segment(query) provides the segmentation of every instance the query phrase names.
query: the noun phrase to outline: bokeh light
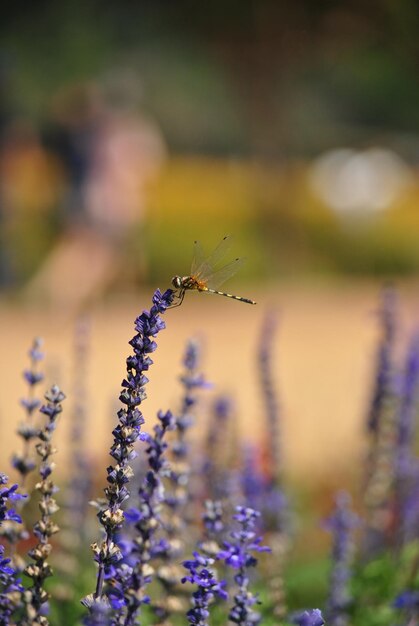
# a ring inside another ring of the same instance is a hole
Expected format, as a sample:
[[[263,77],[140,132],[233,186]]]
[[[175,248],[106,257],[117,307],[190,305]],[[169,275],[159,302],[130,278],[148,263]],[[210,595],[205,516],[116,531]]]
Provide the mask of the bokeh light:
[[[379,148],[371,148],[367,150],[358,152],[354,150],[341,148],[319,156],[312,165],[311,176],[313,185],[320,197],[332,208],[338,213],[347,214],[369,214],[386,209],[399,198],[412,179],[412,174],[409,168],[399,156],[390,150]]]

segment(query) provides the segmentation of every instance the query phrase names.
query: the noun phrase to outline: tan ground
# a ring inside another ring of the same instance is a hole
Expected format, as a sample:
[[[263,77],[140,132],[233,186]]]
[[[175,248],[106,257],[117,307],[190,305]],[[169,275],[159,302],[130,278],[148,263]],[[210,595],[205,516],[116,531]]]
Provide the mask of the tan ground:
[[[263,431],[264,411],[260,395],[256,352],[262,317],[271,305],[279,306],[281,320],[276,345],[276,380],[281,399],[283,418],[283,440],[286,465],[290,476],[300,478],[332,477],[349,468],[356,470],[362,457],[363,421],[369,394],[375,346],[377,337],[374,311],[377,307],[379,288],[378,284],[320,284],[316,285],[286,286],[274,290],[242,289],[243,294],[258,299],[258,307],[200,294],[189,294],[183,306],[166,313],[167,328],[160,336],[148,387],[148,400],[142,405],[146,418],[150,421],[158,408],[176,408],[179,396],[178,378],[183,347],[188,336],[202,336],[205,348],[205,371],[217,390],[230,392],[236,398],[242,436],[249,441],[260,440]],[[33,336],[40,335],[45,339],[47,383],[58,380],[68,396],[67,407],[71,405],[74,321],[62,311],[47,311],[3,303],[0,307],[1,322],[0,385],[0,469],[9,471],[7,459],[18,444],[14,430],[23,413],[17,401],[26,391],[19,372],[27,365],[26,352]],[[149,305],[150,294],[142,293],[97,305],[92,312],[91,352],[88,385],[90,398],[88,428],[91,452],[98,464],[98,475],[103,475],[119,389],[135,316]],[[401,289],[403,334],[407,334],[418,308],[419,300],[411,284]],[[57,464],[62,470],[67,466],[63,453],[68,435],[70,413],[67,409],[59,427]]]

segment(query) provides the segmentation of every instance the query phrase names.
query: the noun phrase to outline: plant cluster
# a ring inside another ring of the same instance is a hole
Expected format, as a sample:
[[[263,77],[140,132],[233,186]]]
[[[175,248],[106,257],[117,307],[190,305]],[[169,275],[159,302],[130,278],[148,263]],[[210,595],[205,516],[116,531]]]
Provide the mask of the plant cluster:
[[[158,412],[156,425],[145,432],[142,408],[157,335],[166,328],[163,317],[173,302],[173,291],[155,292],[151,308],[138,316],[119,397],[122,406],[117,413],[103,498],[93,500],[102,537],[92,542],[93,559],[89,558],[85,542],[92,533],[85,507],[95,482],[88,456],[87,409],[75,398],[73,433],[77,449],[71,447],[72,477],[59,495],[54,476],[54,434],[65,396],[55,384],[46,392],[43,406],[35,393],[42,380],[40,339],[30,349],[30,368],[23,373],[30,390],[22,402],[27,420],[17,430],[23,441],[22,451],[11,459],[18,480],[11,485],[7,476],[0,472],[0,626],[18,625],[25,626],[133,626],[137,624],[215,626],[230,623],[242,626],[296,624],[302,626],[413,626],[419,624],[419,461],[414,448],[415,421],[418,413],[419,365],[419,339],[415,332],[408,346],[405,364],[399,365],[396,346],[399,329],[397,298],[393,288],[385,288],[379,314],[381,336],[378,345],[371,401],[365,423],[369,444],[361,489],[353,495],[359,511],[354,513],[349,493],[337,492],[334,508],[323,524],[332,537],[323,593],[314,598],[296,583],[309,565],[292,566],[291,547],[296,539],[282,461],[280,407],[273,374],[273,339],[277,321],[273,312],[266,320],[259,343],[259,372],[266,409],[265,427],[267,435],[263,453],[254,445],[240,446],[234,426],[234,402],[222,395],[211,405],[202,446],[191,445],[190,432],[202,413],[203,395],[210,386],[203,374],[199,341],[191,340],[186,347],[180,379],[182,393],[178,408]],[[86,335],[84,330],[75,350],[81,371],[86,372]],[[87,397],[77,366],[75,393]],[[309,584],[315,589],[319,575],[314,572]],[[34,486],[30,479],[39,474]]]

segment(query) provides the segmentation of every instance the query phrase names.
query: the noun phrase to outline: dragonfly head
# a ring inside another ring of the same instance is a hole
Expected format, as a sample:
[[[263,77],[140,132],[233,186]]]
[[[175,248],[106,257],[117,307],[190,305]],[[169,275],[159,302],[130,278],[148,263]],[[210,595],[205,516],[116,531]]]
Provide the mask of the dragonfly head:
[[[176,288],[178,289],[181,288],[182,284],[182,277],[177,275],[172,278],[172,285]]]

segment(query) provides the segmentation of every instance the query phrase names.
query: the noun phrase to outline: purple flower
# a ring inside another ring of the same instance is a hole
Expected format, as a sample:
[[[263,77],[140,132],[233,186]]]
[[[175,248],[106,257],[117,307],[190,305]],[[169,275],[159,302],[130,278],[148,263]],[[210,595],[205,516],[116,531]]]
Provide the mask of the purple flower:
[[[398,428],[399,464],[403,470],[403,464],[404,456],[410,452],[410,448],[414,437],[415,416],[417,407],[419,378],[419,331],[414,334],[411,340],[407,353],[402,388],[402,398]]]
[[[26,567],[25,573],[32,581],[32,585],[25,595],[25,602],[26,618],[32,622],[36,622],[40,624],[47,624],[44,615],[48,605],[49,595],[44,586],[45,580],[52,575],[52,570],[47,560],[52,549],[51,538],[59,529],[58,525],[54,522],[52,517],[59,509],[53,496],[58,490],[52,481],[51,476],[54,466],[51,457],[55,450],[52,444],[52,437],[56,427],[58,417],[62,411],[62,401],[66,398],[58,386],[54,385],[45,395],[46,403],[41,407],[40,412],[47,416],[48,420],[43,429],[39,431],[39,443],[35,446],[41,461],[39,472],[41,480],[36,484],[36,489],[40,495],[39,508],[41,512],[41,519],[34,524],[33,531],[35,536],[38,540],[38,544],[31,549],[28,554],[33,562]]]
[[[23,589],[14,567],[11,566],[11,559],[7,558],[4,558],[4,546],[0,545],[0,624],[3,626],[7,626],[11,623],[13,615],[20,603],[20,599]]]
[[[27,475],[35,469],[36,465],[31,453],[31,442],[38,436],[38,428],[35,427],[32,420],[34,412],[38,409],[41,403],[39,399],[35,396],[35,388],[44,378],[44,374],[38,369],[40,361],[45,357],[41,351],[42,341],[40,338],[36,338],[33,342],[32,346],[28,352],[30,359],[30,368],[23,371],[23,376],[29,387],[27,396],[21,399],[21,403],[25,410],[26,414],[26,421],[19,426],[18,431],[19,436],[23,439],[23,451],[19,454],[14,454],[12,461],[12,466],[22,475],[21,484],[24,485]]]
[[[243,466],[241,474],[241,486],[244,496],[246,504],[251,508],[258,510],[262,508],[264,503],[264,497],[266,485],[266,481],[261,472],[258,461],[258,451],[255,446],[247,445],[243,447],[242,452]]]
[[[148,471],[139,490],[139,508],[132,508],[125,512],[125,520],[134,525],[134,536],[132,541],[119,542],[119,547],[124,549],[124,563],[117,565],[112,577],[111,587],[108,593],[112,608],[119,610],[123,609],[126,613],[124,625],[128,626],[134,624],[142,604],[149,604],[149,597],[144,594],[145,587],[152,581],[150,562],[156,555],[154,551],[155,535],[161,524],[160,519],[160,510],[164,495],[163,479],[168,473],[168,463],[165,457],[167,446],[165,439],[168,431],[173,430],[176,426],[175,418],[169,410],[164,414],[161,410],[158,414],[158,422],[154,428],[154,437],[147,436],[148,446],[146,451],[149,467]],[[160,553],[161,545],[157,543],[157,553]]]
[[[219,501],[213,501],[207,500],[205,503],[205,512],[203,516],[203,520],[206,530],[210,536],[219,535],[224,529],[224,524],[222,520],[222,516],[223,512],[222,507],[222,503]]]
[[[343,492],[337,494],[335,512],[325,521],[325,526],[333,535],[332,558],[332,567],[328,600],[327,605],[327,623],[331,626],[344,626],[348,621],[347,610],[351,600],[349,589],[349,583],[352,575],[351,570],[353,550],[353,531],[359,524],[358,518],[350,509],[351,499],[347,493]]]
[[[234,598],[234,604],[229,613],[229,620],[241,626],[249,626],[260,623],[261,615],[253,609],[254,604],[259,604],[258,595],[252,593],[249,589],[250,580],[249,579],[248,568],[256,566],[258,561],[253,553],[264,552],[269,552],[270,548],[260,545],[262,539],[256,536],[255,529],[256,521],[261,514],[252,508],[238,506],[233,519],[239,524],[239,529],[229,533],[232,540],[224,542],[224,549],[218,553],[217,558],[224,560],[227,565],[238,571],[233,577],[239,589]]]
[[[396,500],[395,505],[399,546],[414,538],[419,521],[419,505],[418,492],[419,464],[412,448],[415,440],[415,424],[419,387],[419,332],[416,332],[411,341],[408,349],[402,383],[400,408],[398,418],[396,438],[397,438],[395,460],[395,496]]]
[[[83,626],[110,626],[111,622],[111,606],[106,598],[95,599],[92,594],[83,599],[82,603],[88,608],[89,612],[83,619]]]
[[[5,557],[5,549],[3,545],[0,545],[0,624],[3,626],[8,626],[16,609],[17,609],[20,603],[22,589],[16,568],[13,566],[10,558]],[[18,501],[25,497],[17,492],[17,484],[7,488],[8,477],[4,474],[0,472],[0,485],[4,485],[0,489],[0,526],[6,521],[13,521],[21,524],[20,516],[16,514],[13,509],[8,508],[8,501]]]
[[[233,402],[229,396],[222,395],[217,397],[214,402],[214,414],[217,419],[222,423],[224,422],[231,416],[233,408]]]
[[[395,340],[397,324],[397,293],[390,285],[383,290],[382,303],[380,312],[381,324],[381,337],[379,342],[374,387],[367,424],[370,442],[366,464],[364,487],[364,501],[367,512],[367,522],[363,544],[363,550],[368,558],[385,548],[388,539],[391,535],[388,522],[391,518],[395,472],[395,462],[397,431],[397,419],[400,390],[400,379],[395,363]]]
[[[186,439],[186,432],[192,425],[194,421],[193,410],[197,402],[196,390],[209,388],[211,385],[205,381],[203,374],[199,372],[201,357],[201,351],[199,342],[195,340],[189,340],[187,344],[183,362],[185,370],[180,378],[184,391],[179,415],[177,417],[177,426],[178,440],[173,447],[173,453],[177,459],[186,459],[188,450]]]
[[[154,611],[159,615],[160,619],[168,618],[172,611],[173,602],[170,601],[177,593],[176,589],[181,573],[178,563],[182,560],[184,553],[184,541],[189,532],[186,526],[191,517],[188,506],[191,500],[191,489],[189,483],[191,469],[188,457],[189,453],[188,431],[194,420],[194,412],[199,396],[199,391],[209,386],[200,370],[201,353],[199,341],[190,340],[187,344],[183,360],[184,369],[180,378],[183,389],[180,411],[176,416],[176,439],[171,448],[170,468],[168,485],[164,500],[165,510],[163,525],[166,535],[165,552],[160,554],[164,561],[163,565],[157,569],[157,577],[162,586],[159,601],[153,604]]]
[[[13,568],[9,566],[11,559],[9,558],[3,558],[5,549],[4,546],[0,545],[0,574],[10,575],[14,573],[14,569]]]
[[[205,439],[204,461],[201,469],[204,497],[215,501],[228,498],[232,495],[229,488],[229,470],[226,466],[225,459],[227,455],[228,445],[228,437],[225,435],[228,433],[229,423],[233,410],[233,403],[230,397],[222,395],[216,398],[213,403]]]
[[[321,611],[318,609],[313,609],[307,610],[292,616],[291,622],[300,626],[322,626],[325,622],[322,615]]]
[[[203,533],[204,537],[198,544],[200,550],[206,555],[210,557],[216,557],[220,551],[220,544],[224,529],[223,514],[223,507],[221,502],[219,501],[206,500],[204,504],[206,509],[202,515],[202,520],[204,525],[204,529]]]
[[[393,607],[401,611],[404,618],[403,623],[409,626],[413,626],[418,623],[417,621],[419,617],[419,589],[411,590],[407,589],[398,595],[393,603]]]
[[[13,483],[13,485],[0,487],[0,526],[3,521],[8,520],[17,521],[15,522],[21,523],[22,521],[19,515],[12,509],[8,508],[8,500],[16,502],[23,499],[28,496],[17,493],[18,485]],[[8,481],[8,477],[3,473],[0,472],[0,485],[7,485]]]
[[[181,581],[183,583],[189,582],[198,588],[192,593],[192,600],[193,608],[187,612],[188,623],[197,626],[207,626],[210,613],[209,608],[215,597],[218,596],[224,600],[228,598],[225,588],[225,581],[218,581],[215,571],[210,566],[215,562],[212,558],[202,555],[197,551],[193,553],[194,559],[183,561],[183,566],[189,571],[189,575],[183,577]]]
[[[393,384],[393,359],[394,343],[397,323],[397,293],[391,284],[383,288],[381,308],[378,313],[381,323],[381,339],[377,350],[375,379],[371,404],[367,424],[369,432],[374,433],[378,432],[383,405]]]
[[[275,387],[272,361],[273,357],[273,348],[275,340],[278,323],[278,316],[276,311],[271,311],[266,314],[262,329],[259,345],[259,361],[261,385],[266,409],[267,432],[268,438],[269,469],[270,481],[276,483],[281,482],[281,476],[282,454],[280,448],[280,412],[278,396]]]
[[[73,378],[73,394],[74,400],[70,422],[71,426],[70,433],[70,464],[73,468],[71,478],[67,484],[65,494],[65,513],[64,517],[66,525],[66,534],[70,533],[74,536],[71,545],[71,551],[74,555],[86,537],[86,523],[91,495],[93,471],[92,463],[88,457],[86,448],[89,423],[87,387],[88,361],[90,342],[90,325],[89,320],[84,313],[77,321],[75,329]]]
[[[419,609],[419,591],[405,591],[399,595],[396,599],[393,604],[394,607],[400,609]]]

